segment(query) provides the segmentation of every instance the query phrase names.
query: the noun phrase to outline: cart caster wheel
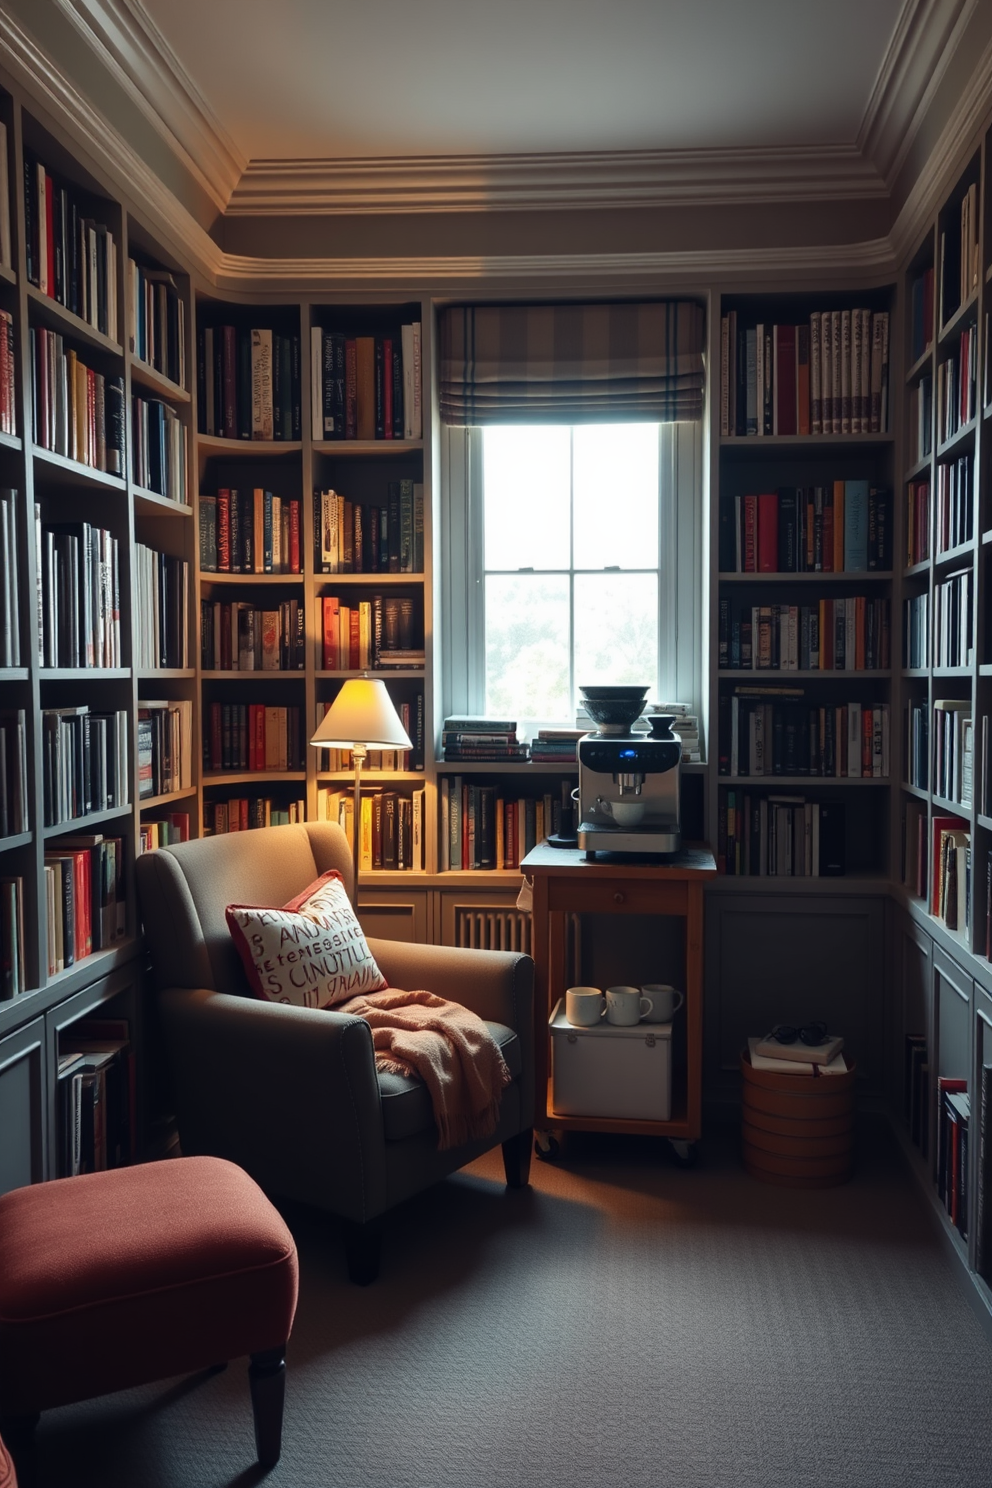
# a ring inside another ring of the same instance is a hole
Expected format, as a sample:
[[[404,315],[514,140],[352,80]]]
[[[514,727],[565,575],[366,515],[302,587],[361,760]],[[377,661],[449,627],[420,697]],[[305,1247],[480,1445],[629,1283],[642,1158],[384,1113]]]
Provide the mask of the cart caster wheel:
[[[535,1139],[535,1154],[538,1159],[547,1162],[556,1160],[560,1153],[560,1144],[556,1138],[548,1134],[539,1134]]]
[[[696,1167],[698,1162],[697,1144],[679,1139],[670,1139],[670,1146],[673,1158],[677,1166],[684,1169],[690,1169]]]

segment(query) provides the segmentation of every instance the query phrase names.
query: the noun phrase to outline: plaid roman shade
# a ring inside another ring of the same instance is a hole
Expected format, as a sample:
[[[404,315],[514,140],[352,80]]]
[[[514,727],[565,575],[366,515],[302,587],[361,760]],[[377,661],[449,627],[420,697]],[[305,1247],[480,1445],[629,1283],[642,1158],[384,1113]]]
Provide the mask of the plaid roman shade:
[[[441,315],[440,414],[444,423],[460,426],[537,422],[572,423],[635,420],[665,422],[700,419],[702,415],[704,376],[704,309],[690,300],[630,303],[458,306],[445,309]]]

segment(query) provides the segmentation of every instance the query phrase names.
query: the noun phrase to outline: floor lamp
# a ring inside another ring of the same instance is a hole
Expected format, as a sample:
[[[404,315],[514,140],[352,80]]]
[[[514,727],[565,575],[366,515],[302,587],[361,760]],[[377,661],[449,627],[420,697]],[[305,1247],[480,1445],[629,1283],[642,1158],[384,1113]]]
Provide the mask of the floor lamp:
[[[356,906],[358,901],[361,808],[360,795],[361,769],[369,748],[407,750],[413,747],[383,682],[364,675],[345,681],[310,741],[312,746],[344,748],[352,751],[354,766],[353,862],[354,866],[354,895]]]

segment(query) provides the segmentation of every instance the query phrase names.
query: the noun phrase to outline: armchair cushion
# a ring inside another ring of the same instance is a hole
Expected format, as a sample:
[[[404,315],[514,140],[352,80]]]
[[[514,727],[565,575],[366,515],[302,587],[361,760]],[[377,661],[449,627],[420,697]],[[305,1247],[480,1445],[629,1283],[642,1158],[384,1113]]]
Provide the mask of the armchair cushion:
[[[424,1081],[418,1077],[378,1070],[377,1075],[382,1109],[384,1136],[387,1141],[399,1141],[433,1129],[436,1123],[429,1090]],[[499,1023],[486,1022],[486,1028],[498,1046],[512,1077],[518,1078],[522,1068],[520,1041],[515,1031]]]
[[[332,868],[283,906],[229,905],[226,909],[227,922],[254,994],[261,999],[307,1007],[329,1008],[356,995],[384,989],[387,985],[369,948],[348,897],[341,874]]]

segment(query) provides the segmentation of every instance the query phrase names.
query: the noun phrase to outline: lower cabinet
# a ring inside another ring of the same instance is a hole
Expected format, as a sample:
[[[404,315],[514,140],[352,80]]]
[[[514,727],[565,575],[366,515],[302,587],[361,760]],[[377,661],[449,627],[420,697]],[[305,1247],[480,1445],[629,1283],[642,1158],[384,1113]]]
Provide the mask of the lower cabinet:
[[[48,1066],[46,1056],[46,1032],[44,1018],[34,1018],[0,1040],[0,1192],[5,1193],[15,1188],[39,1181],[47,1176],[46,1151],[48,1132]]]

